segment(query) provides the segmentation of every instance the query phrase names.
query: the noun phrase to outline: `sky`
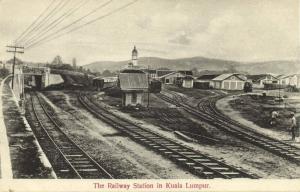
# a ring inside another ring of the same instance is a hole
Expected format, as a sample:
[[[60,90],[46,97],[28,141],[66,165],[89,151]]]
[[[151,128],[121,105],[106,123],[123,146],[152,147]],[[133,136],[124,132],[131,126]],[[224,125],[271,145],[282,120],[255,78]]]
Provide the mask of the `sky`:
[[[130,60],[132,47],[136,44],[140,57],[154,56],[173,59],[178,58],[199,56],[222,59],[240,61],[295,60],[299,54],[299,0],[139,0],[133,4],[80,29],[68,34],[44,43],[30,49],[25,49],[25,54],[18,55],[22,60],[38,62],[51,62],[56,55],[60,55],[64,62],[71,63],[72,58],[76,57],[78,64],[83,65],[96,61],[111,60]],[[51,0],[0,0],[0,60],[5,60],[11,58],[11,54],[6,53],[6,45],[12,44],[41,13],[50,4]],[[57,30],[80,18],[104,3],[110,2],[104,7],[76,23],[74,28],[106,14],[134,0],[87,0],[86,4],[53,29],[49,34],[58,35]],[[83,2],[83,0],[62,0],[67,5],[51,18],[41,26],[36,28],[35,33],[43,32],[51,22],[72,8],[77,3]],[[39,34],[31,34],[26,40],[35,39]],[[61,0],[54,0],[54,5],[59,4]]]

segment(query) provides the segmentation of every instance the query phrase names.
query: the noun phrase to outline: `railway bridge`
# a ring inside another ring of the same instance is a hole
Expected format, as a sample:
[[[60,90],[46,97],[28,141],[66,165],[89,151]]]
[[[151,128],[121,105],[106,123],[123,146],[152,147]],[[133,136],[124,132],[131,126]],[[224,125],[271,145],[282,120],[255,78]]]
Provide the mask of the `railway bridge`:
[[[22,100],[24,96],[24,89],[25,87],[29,87],[34,89],[39,90],[43,89],[49,85],[50,68],[46,67],[39,67],[19,66],[15,68],[15,72],[13,76],[13,81],[11,85],[13,89],[15,95],[18,100]]]

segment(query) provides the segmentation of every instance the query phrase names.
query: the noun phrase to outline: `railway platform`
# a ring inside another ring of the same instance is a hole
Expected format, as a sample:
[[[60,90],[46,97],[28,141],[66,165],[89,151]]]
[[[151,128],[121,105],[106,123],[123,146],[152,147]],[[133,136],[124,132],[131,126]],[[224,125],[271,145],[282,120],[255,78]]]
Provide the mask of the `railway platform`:
[[[4,83],[7,78],[1,80],[0,91],[0,153],[1,173],[1,178],[4,179],[12,179],[13,175],[12,173],[11,160],[10,156],[8,140],[7,135],[7,129],[4,120],[4,111],[3,107],[2,107],[4,103],[3,104],[2,97],[4,97],[6,95],[3,91]]]
[[[43,158],[43,153],[40,148],[33,133],[26,123],[26,119],[22,115],[16,99],[9,85],[9,79],[7,78],[1,82],[1,87],[0,91],[1,97],[0,109],[1,115],[0,114],[1,140],[1,152],[1,175],[3,179],[22,178],[52,178],[52,174],[50,164],[46,164],[45,158]]]

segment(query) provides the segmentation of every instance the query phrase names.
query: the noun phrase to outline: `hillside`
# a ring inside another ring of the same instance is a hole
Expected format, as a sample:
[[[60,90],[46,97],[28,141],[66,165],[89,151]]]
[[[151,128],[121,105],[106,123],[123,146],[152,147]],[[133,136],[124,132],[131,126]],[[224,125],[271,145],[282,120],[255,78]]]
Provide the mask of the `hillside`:
[[[200,70],[210,69],[211,70],[225,70],[229,68],[231,66],[236,66],[240,64],[238,62],[221,60],[216,59],[212,59],[201,57],[197,57],[177,59],[166,59],[154,57],[143,57],[139,59],[139,65],[146,67],[149,65],[150,68],[163,68],[178,69],[176,70],[183,69],[189,69],[196,68]],[[89,69],[92,71],[96,71],[101,72],[107,69],[111,71],[115,71],[120,69],[124,67],[130,61],[111,62],[113,61],[100,61],[98,62],[94,62],[90,64],[84,65],[84,68]]]
[[[244,63],[238,66],[237,69],[240,71],[246,71],[251,74],[271,73],[278,74],[289,74],[300,73],[300,67],[299,62],[293,61],[289,61],[283,60],[281,61],[272,61],[260,62]]]
[[[155,69],[159,68],[182,69],[191,69],[196,68],[201,71],[204,70],[217,71],[230,70],[235,69],[240,72],[245,72],[251,74],[271,73],[280,74],[285,74],[300,73],[300,68],[299,64],[295,61],[288,61],[284,60],[280,61],[251,62],[240,62],[224,60],[207,58],[203,57],[197,57],[177,59],[166,59],[154,57],[143,57],[139,59],[139,65],[146,67],[148,66]],[[130,61],[121,61],[117,62],[109,61],[100,61],[98,62],[94,62],[90,64],[84,65],[83,67],[92,71],[102,72],[107,69],[111,71],[116,71],[122,69]]]

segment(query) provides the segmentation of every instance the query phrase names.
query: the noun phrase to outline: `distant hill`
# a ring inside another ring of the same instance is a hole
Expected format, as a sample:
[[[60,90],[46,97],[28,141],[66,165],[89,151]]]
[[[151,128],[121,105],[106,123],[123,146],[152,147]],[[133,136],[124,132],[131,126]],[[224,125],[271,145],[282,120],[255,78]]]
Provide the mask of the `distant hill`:
[[[196,68],[202,70],[208,69],[213,70],[225,70],[229,68],[231,67],[229,66],[235,66],[239,65],[239,63],[234,61],[230,61],[214,59],[207,58],[201,57],[197,57],[177,59],[166,59],[154,57],[141,57],[143,58],[139,58],[139,65],[146,67],[149,65],[150,68],[166,68],[175,69],[179,70]],[[101,72],[107,69],[107,70],[114,71],[119,70],[128,64],[129,60],[127,61],[121,61],[117,62],[109,61],[104,61],[94,62],[90,64],[84,65],[83,67],[91,70],[92,71],[96,71]]]
[[[155,69],[160,68],[166,68],[178,70],[187,69],[191,69],[196,68],[201,71],[219,71],[230,70],[228,71],[236,70],[240,72],[245,72],[251,74],[271,73],[280,74],[285,74],[300,73],[300,69],[299,62],[293,61],[281,60],[283,61],[276,61],[254,62],[239,62],[226,60],[206,58],[204,57],[198,57],[175,59],[166,59],[155,57],[143,57],[139,59],[139,65],[146,67],[148,66]],[[121,69],[126,66],[129,61],[120,61],[116,62],[112,61],[97,61],[83,66],[84,68],[89,69],[94,72],[102,72],[105,70],[116,71]]]
[[[278,74],[289,74],[300,73],[300,63],[296,61],[291,61],[283,60],[281,61],[274,61],[258,62],[254,62],[244,63],[238,66],[237,69],[240,71],[246,71],[251,74],[271,73]]]

